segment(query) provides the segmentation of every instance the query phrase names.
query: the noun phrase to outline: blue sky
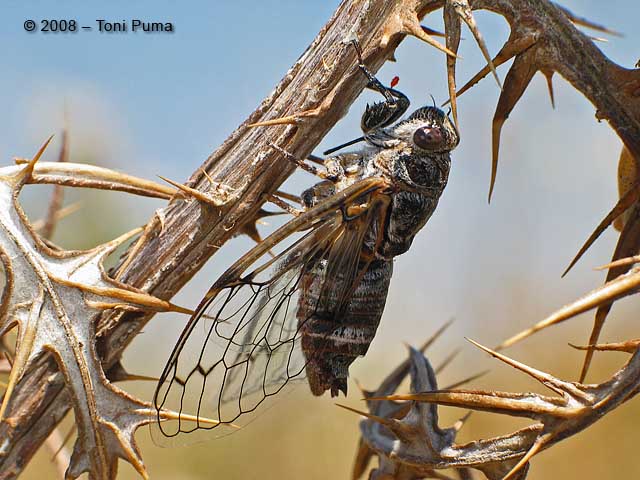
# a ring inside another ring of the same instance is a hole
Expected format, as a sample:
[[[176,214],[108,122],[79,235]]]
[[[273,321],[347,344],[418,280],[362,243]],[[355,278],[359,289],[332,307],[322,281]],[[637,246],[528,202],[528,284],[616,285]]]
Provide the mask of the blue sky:
[[[41,138],[59,129],[65,101],[73,131],[94,138],[101,135],[104,143],[112,134],[117,145],[109,145],[103,159],[130,167],[132,156],[151,173],[159,170],[179,176],[193,169],[264,97],[303,50],[333,11],[338,2],[332,1],[189,2],[187,8],[179,1],[70,1],[58,2],[5,0],[1,8],[0,40],[7,48],[3,49],[0,95],[5,114],[0,119],[0,154],[5,158],[30,151]],[[137,18],[153,21],[172,21],[176,31],[172,35],[100,34],[95,31],[63,35],[27,34],[21,25],[27,19],[72,18],[90,26],[98,18],[113,20]],[[442,69],[425,63],[443,60],[418,42],[411,41],[399,51],[399,62],[384,69],[382,77],[401,74],[401,84],[414,98],[432,93],[439,99],[445,97]],[[619,61],[631,65],[640,54],[634,51],[634,20],[640,7],[633,2],[614,2],[605,9],[596,1],[564,3],[578,13],[591,16],[628,34],[624,39],[614,38],[604,49]],[[504,23],[484,13],[479,16],[486,26],[484,33],[494,53],[507,32]],[[465,47],[467,60],[461,66],[461,81],[479,64],[477,52],[468,37]],[[435,26],[441,22],[437,13],[427,24]]]

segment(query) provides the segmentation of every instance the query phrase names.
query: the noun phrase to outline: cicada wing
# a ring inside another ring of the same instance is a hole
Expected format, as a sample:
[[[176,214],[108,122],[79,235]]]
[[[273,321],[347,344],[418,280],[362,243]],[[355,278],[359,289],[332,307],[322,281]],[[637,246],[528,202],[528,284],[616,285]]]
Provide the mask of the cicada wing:
[[[197,326],[186,339],[178,356],[163,374],[155,399],[158,410],[172,410],[184,416],[175,420],[161,421],[154,427],[154,440],[160,444],[175,444],[171,439],[181,433],[191,433],[195,435],[182,435],[176,443],[193,443],[210,436],[223,436],[252,421],[257,408],[261,412],[265,411],[270,398],[287,388],[294,379],[304,378],[305,358],[300,347],[300,336],[296,314],[299,294],[305,271],[326,256],[343,226],[337,218],[306,233],[274,259],[268,259],[248,275],[232,284],[221,288],[216,297],[197,312]]]
[[[331,314],[333,318],[341,317],[362,275],[373,258],[373,251],[377,242],[378,231],[382,230],[377,224],[384,220],[388,203],[384,199],[373,197],[358,216],[351,216],[345,213],[345,219],[341,233],[328,252],[325,261],[327,282],[315,282],[321,284],[320,299],[320,306]]]
[[[237,409],[234,413],[243,415],[252,411],[267,398],[280,392],[290,381],[304,378],[305,359],[300,350],[300,333],[296,314],[303,280],[307,269],[321,259],[331,243],[330,239],[317,240],[318,234],[327,233],[332,236],[337,229],[329,228],[314,233],[302,242],[287,256],[274,265],[275,273],[267,283],[254,283],[254,303],[251,307],[252,311],[230,335],[221,332],[221,338],[228,338],[229,351],[228,355],[230,367],[225,378],[225,384],[220,397],[220,404],[230,406],[237,403]],[[223,330],[227,326],[218,324],[219,330]],[[300,250],[307,251],[297,259]]]
[[[299,296],[312,271],[315,283],[325,292],[318,301],[326,301],[337,289],[339,297],[346,297],[347,286],[358,273],[358,259],[361,249],[357,239],[363,237],[369,218],[360,214],[352,220],[346,213],[348,207],[387,185],[383,180],[374,178],[363,180],[327,199],[279,229],[236,262],[212,286],[183,331],[160,378],[154,398],[159,420],[152,428],[154,440],[159,444],[190,443],[212,436],[223,436],[254,420],[256,411],[264,412],[270,399],[291,384],[294,379],[303,377],[306,363],[313,352],[301,352],[301,329],[318,305],[305,305],[305,318],[299,318]],[[274,247],[280,247],[287,241],[289,245],[273,258],[268,255]],[[329,275],[340,275],[342,287],[336,288]]]

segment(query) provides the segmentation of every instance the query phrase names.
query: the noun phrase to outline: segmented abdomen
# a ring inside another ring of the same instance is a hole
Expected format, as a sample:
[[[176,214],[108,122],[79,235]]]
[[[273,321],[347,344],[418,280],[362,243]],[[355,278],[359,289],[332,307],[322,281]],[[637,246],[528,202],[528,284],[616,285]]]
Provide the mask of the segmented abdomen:
[[[304,274],[297,315],[302,339],[302,349],[308,361],[306,371],[311,390],[316,395],[320,395],[329,389],[334,397],[340,391],[346,394],[348,369],[355,358],[366,353],[374,337],[384,309],[393,267],[391,260],[375,260],[370,263],[361,280],[350,295],[341,312],[337,307],[339,292],[351,291],[344,282],[353,282],[353,279],[337,278],[325,279],[324,272],[326,264],[321,262]]]

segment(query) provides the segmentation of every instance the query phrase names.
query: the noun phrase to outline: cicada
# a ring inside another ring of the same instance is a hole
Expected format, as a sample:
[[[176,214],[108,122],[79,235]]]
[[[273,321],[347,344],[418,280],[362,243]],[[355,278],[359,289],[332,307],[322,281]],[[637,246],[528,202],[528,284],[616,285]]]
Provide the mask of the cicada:
[[[417,233],[431,217],[447,183],[451,164],[450,153],[459,143],[459,134],[447,115],[434,105],[419,108],[405,119],[398,121],[409,107],[409,99],[395,88],[382,85],[360,60],[359,68],[369,79],[368,87],[382,94],[385,100],[367,106],[361,119],[362,137],[346,145],[364,141],[364,147],[354,152],[332,155],[325,159],[320,182],[301,193],[302,211],[234,263],[210,288],[183,331],[161,375],[154,397],[156,409],[171,408],[196,417],[196,421],[179,420],[159,427],[167,437],[197,430],[217,430],[221,433],[242,424],[271,397],[282,391],[294,379],[306,378],[313,395],[347,393],[348,370],[355,358],[365,355],[375,335],[385,304],[395,257],[408,251]]]

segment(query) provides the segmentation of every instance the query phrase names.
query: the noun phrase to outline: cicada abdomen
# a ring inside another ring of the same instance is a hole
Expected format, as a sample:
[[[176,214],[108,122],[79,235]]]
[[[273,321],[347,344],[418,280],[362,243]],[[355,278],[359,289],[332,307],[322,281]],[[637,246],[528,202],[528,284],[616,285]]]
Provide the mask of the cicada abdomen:
[[[314,395],[321,395],[329,389],[334,397],[340,391],[347,394],[347,380],[349,367],[357,357],[365,355],[374,337],[383,312],[393,268],[392,261],[384,260],[376,260],[368,264],[361,279],[352,292],[344,309],[336,308],[340,300],[337,293],[345,288],[340,284],[350,280],[340,277],[326,280],[324,286],[321,279],[325,278],[326,262],[321,262],[305,274],[299,299],[298,318],[301,334],[302,349],[307,359],[306,372],[310,389]],[[322,292],[328,287],[329,291]]]

